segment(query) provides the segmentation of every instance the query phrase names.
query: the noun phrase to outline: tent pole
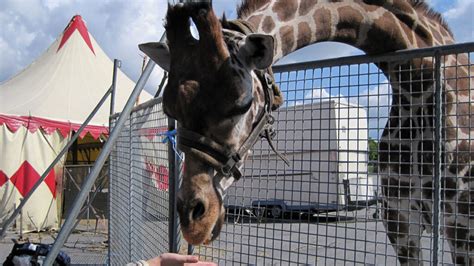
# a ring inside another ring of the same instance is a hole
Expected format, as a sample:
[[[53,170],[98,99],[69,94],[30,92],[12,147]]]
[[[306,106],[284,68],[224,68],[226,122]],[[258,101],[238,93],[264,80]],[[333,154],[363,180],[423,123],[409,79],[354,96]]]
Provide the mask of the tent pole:
[[[94,109],[87,118],[81,126],[72,137],[67,144],[53,161],[43,173],[41,177],[37,181],[24,198],[21,200],[19,205],[12,214],[2,225],[2,230],[0,234],[0,239],[3,239],[5,237],[7,228],[10,226],[19,214],[24,206],[35,191],[41,184],[46,178],[49,173],[67,152],[69,149],[78,138],[81,133],[89,123],[100,108],[103,104],[112,90],[112,85],[106,92]]]
[[[111,116],[114,114],[115,110],[115,99],[116,85],[116,81],[117,69],[122,67],[121,66],[121,61],[117,59],[114,59],[113,73],[112,82],[111,103],[110,106],[109,127],[109,133],[112,129],[112,121]],[[108,214],[107,231],[107,240],[109,241],[108,250],[108,261],[110,261],[110,220],[110,207],[111,205],[109,200],[107,200],[107,210]],[[111,175],[110,174],[112,171],[110,161],[107,170],[109,182],[108,181],[107,187],[110,194]],[[76,226],[75,224],[73,228],[77,227]]]
[[[112,84],[111,100],[110,107],[110,115],[114,115],[115,103],[116,83],[117,75],[117,69],[121,67],[121,61],[117,59],[114,59],[113,71]],[[110,130],[110,126],[109,124],[109,128]]]
[[[153,69],[156,64],[150,59],[144,71],[140,77],[134,89],[118,119],[108,139],[98,157],[91,172],[85,180],[82,186],[81,191],[76,198],[74,204],[70,210],[62,227],[49,253],[44,262],[44,265],[52,265],[60,250],[69,236],[73,228],[76,219],[80,211],[81,207],[84,203],[88,195],[90,190],[101,170],[124,126],[126,121],[129,117],[136,100],[141,92]]]

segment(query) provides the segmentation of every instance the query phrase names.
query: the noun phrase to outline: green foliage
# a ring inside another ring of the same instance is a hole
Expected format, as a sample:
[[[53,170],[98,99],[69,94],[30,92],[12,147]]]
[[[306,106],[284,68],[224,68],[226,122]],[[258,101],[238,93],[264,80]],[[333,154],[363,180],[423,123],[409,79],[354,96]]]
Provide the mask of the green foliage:
[[[378,171],[378,143],[376,140],[369,138],[368,142],[369,148],[369,160],[368,169],[369,173],[377,173]]]
[[[369,149],[369,161],[378,161],[378,142],[375,140],[371,138],[370,137],[368,141]]]

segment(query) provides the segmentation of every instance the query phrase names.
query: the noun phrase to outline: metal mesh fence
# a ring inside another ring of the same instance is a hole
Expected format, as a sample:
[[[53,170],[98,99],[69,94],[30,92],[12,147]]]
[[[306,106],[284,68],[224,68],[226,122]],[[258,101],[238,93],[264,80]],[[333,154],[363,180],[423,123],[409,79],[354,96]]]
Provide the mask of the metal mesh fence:
[[[220,264],[240,263],[260,265],[273,264],[297,264],[338,265],[350,264],[395,265],[398,261],[419,264],[452,263],[450,251],[455,249],[458,263],[466,261],[474,240],[469,237],[470,189],[470,123],[473,76],[472,53],[474,46],[470,44],[444,48],[405,52],[375,57],[363,56],[274,67],[275,77],[286,99],[285,105],[275,113],[276,144],[292,163],[289,167],[276,157],[265,141],[256,144],[244,167],[244,177],[229,189],[225,202],[228,218],[220,236],[211,246],[195,247],[194,253]],[[463,143],[464,147],[453,147],[454,143]],[[459,246],[452,250],[449,245]]]
[[[224,201],[227,219],[219,237],[210,246],[195,246],[193,252],[205,260],[211,260],[220,264],[306,264],[329,265],[361,264],[372,265],[395,265],[400,262],[434,264],[468,263],[474,240],[470,234],[471,194],[471,153],[471,92],[474,82],[474,43],[402,52],[377,56],[360,56],[274,67],[275,77],[285,97],[285,105],[275,112],[276,146],[292,163],[288,166],[278,159],[264,141],[256,143],[244,165],[244,177],[230,188]],[[110,262],[116,264],[154,256],[168,250],[168,201],[172,196],[167,191],[168,150],[159,134],[167,130],[160,100],[156,100],[135,111],[111,157]]]
[[[109,256],[111,265],[123,265],[129,262],[154,257],[168,250],[168,225],[169,191],[168,155],[167,144],[163,140],[162,133],[167,131],[167,119],[164,114],[159,99],[154,99],[146,104],[135,108],[111,154],[110,206],[110,218],[109,231],[110,245]]]

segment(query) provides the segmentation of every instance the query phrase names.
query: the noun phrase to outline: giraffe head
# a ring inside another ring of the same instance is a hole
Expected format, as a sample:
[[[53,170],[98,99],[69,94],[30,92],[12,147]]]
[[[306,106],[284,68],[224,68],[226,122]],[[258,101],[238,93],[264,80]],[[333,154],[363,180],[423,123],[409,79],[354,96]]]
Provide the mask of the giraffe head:
[[[244,35],[236,31],[223,29],[222,22],[216,16],[209,4],[194,3],[169,6],[166,21],[167,44],[152,43],[141,45],[140,49],[147,54],[164,69],[169,72],[169,79],[163,95],[163,107],[166,114],[176,119],[181,127],[211,139],[232,152],[238,150],[252,130],[256,117],[262,109],[264,101],[262,86],[254,71],[267,68],[273,63],[273,37],[267,35],[257,34]],[[182,185],[178,194],[177,206],[184,238],[191,244],[208,243],[217,237],[224,222],[225,211],[223,206],[222,197],[216,188],[213,178],[216,172],[209,160],[185,150],[185,168]],[[193,21],[199,34],[199,40],[193,37],[190,30],[190,21]]]

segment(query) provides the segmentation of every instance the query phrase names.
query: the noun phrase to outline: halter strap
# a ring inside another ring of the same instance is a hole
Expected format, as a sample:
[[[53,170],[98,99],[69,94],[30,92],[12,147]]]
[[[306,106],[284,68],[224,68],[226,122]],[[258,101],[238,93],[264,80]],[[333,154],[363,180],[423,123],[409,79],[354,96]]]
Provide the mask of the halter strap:
[[[219,192],[223,199],[224,193],[228,186],[242,177],[242,173],[240,169],[243,164],[242,160],[248,152],[259,139],[263,138],[267,139],[272,150],[289,166],[289,161],[282,154],[278,152],[272,140],[275,135],[275,131],[273,127],[274,119],[271,112],[279,106],[274,106],[275,89],[279,90],[275,82],[271,68],[263,70],[254,70],[262,85],[265,96],[265,105],[257,121],[250,134],[237,151],[233,151],[211,139],[198,133],[179,126],[177,132],[178,148],[183,151],[191,153],[202,160],[210,164],[218,173],[213,177],[214,186]],[[246,35],[254,32],[252,27],[248,22],[241,20],[227,21],[227,29],[238,31]]]

